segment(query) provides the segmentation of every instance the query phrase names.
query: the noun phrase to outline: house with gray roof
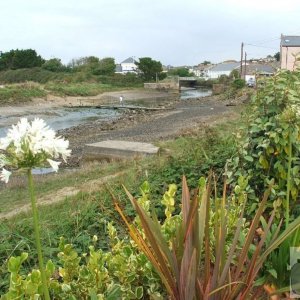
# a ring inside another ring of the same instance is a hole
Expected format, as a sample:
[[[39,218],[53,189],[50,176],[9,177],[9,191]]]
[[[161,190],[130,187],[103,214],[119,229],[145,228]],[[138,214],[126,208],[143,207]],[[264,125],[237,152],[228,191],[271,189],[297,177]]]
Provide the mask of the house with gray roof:
[[[212,79],[216,79],[223,75],[229,76],[232,71],[236,69],[239,69],[240,65],[240,63],[238,62],[224,62],[213,66],[207,69],[205,73],[206,73],[206,77]]]
[[[123,74],[130,73],[137,73],[137,70],[138,68],[136,63],[138,62],[132,57],[130,57],[121,62],[121,69]]]
[[[280,52],[280,61],[281,69],[286,69],[292,71],[297,67],[297,63],[296,58],[295,56],[300,55],[300,36],[281,35]]]
[[[247,64],[246,67],[243,64],[242,70],[242,74],[249,75],[259,75],[270,76],[274,74],[276,70],[271,65],[265,64],[256,63],[252,64],[250,63],[251,64]]]

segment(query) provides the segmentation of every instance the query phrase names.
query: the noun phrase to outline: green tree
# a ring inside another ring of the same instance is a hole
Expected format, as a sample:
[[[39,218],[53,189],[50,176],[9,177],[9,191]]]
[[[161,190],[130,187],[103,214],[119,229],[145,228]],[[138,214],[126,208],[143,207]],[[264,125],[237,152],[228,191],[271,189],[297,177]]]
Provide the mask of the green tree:
[[[184,67],[179,67],[181,68],[175,68],[170,70],[169,73],[171,75],[172,75],[183,77],[187,77],[192,75],[190,74],[188,69]]]
[[[110,57],[106,57],[106,58],[101,59],[93,71],[94,76],[95,75],[113,75],[115,71],[116,66],[115,61],[115,59]]]
[[[139,62],[136,63],[143,79],[149,81],[156,80],[156,78],[161,79],[162,79],[166,77],[166,74],[162,73],[163,71],[162,65],[161,62],[151,59],[153,58],[148,57],[144,57],[139,59]]]
[[[41,67],[42,65],[45,61],[40,55],[38,55],[36,51],[31,49],[20,50],[16,49],[17,50],[10,50],[9,52],[1,53],[0,60],[0,70],[17,69],[26,68]]]
[[[240,74],[238,70],[237,69],[233,69],[235,70],[232,70],[229,76],[230,79],[236,79],[240,78]]]
[[[60,59],[56,58],[54,58],[47,60],[42,66],[42,68],[50,71],[55,72],[63,71],[65,68]]]
[[[204,65],[210,65],[211,63],[212,62],[206,60],[201,63]]]
[[[274,56],[274,58],[277,60],[275,61],[280,61],[280,52],[277,52]]]
[[[89,70],[93,70],[96,69],[99,63],[99,58],[94,56],[86,56],[88,57],[84,57],[76,58],[72,59],[71,62],[67,65],[75,71]]]

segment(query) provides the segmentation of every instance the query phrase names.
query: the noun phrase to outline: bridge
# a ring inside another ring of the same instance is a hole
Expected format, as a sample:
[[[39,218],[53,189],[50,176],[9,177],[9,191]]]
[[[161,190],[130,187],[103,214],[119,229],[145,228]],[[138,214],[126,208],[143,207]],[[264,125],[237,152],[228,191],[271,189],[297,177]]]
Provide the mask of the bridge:
[[[197,77],[179,77],[178,80],[179,89],[183,86],[187,87],[191,87],[195,86],[195,85],[197,81]]]
[[[197,77],[188,77],[170,76],[162,81],[154,83],[153,82],[149,83],[144,83],[144,87],[147,89],[167,90],[175,90],[179,91],[181,86],[190,87],[194,87],[198,79]]]

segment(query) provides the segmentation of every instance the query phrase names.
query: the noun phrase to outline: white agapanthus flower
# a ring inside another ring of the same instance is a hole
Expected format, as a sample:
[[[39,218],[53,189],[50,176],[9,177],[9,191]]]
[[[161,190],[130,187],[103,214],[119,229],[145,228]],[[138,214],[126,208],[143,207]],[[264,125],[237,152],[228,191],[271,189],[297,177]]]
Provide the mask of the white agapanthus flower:
[[[3,168],[0,174],[0,180],[6,182],[4,183],[8,183],[10,175],[11,175],[11,172]]]
[[[43,119],[36,118],[31,123],[25,118],[21,118],[19,122],[8,130],[6,137],[0,139],[0,151],[4,152],[2,155],[0,152],[0,168],[2,168],[2,172],[0,174],[0,180],[8,182],[10,172],[3,168],[5,167],[18,168],[30,168],[43,167],[49,165],[57,172],[60,162],[53,160],[62,157],[65,162],[68,156],[70,156],[71,152],[68,141],[61,137],[56,137],[56,132],[48,127]]]

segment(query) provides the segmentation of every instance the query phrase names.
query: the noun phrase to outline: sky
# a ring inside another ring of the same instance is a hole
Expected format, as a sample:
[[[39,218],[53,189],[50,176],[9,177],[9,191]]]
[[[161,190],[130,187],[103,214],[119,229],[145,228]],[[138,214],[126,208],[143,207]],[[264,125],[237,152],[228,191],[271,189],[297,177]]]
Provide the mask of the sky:
[[[33,49],[45,59],[60,58],[65,64],[76,58],[88,56],[105,57],[114,57],[117,64],[129,57],[149,57],[159,61],[164,65],[180,66],[187,65],[196,65],[206,60],[216,63],[226,60],[240,60],[241,45],[244,41],[248,58],[257,58],[272,55],[279,51],[280,35],[300,35],[300,25],[299,21],[300,5],[300,0],[248,0],[141,0],[85,0],[81,1],[61,0],[12,0],[6,1],[2,0],[0,8],[0,51],[4,52],[14,49]]]

